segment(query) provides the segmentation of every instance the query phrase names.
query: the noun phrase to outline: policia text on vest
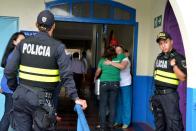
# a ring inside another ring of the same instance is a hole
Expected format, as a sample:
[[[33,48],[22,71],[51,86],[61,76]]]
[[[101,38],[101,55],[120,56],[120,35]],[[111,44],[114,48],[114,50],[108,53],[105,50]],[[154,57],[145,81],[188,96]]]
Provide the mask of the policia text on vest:
[[[23,46],[23,51],[21,52],[25,53],[26,52],[28,54],[34,55],[45,56],[50,57],[50,47],[48,46],[39,45],[31,44],[24,43]]]

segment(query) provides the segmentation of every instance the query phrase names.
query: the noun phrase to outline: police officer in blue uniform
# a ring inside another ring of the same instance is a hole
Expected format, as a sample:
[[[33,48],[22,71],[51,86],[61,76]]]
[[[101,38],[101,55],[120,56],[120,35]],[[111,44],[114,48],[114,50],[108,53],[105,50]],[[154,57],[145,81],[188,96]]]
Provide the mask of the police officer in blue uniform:
[[[156,40],[159,45],[162,52],[158,56],[155,62],[154,76],[155,84],[155,92],[154,96],[152,96],[151,100],[152,108],[155,120],[156,131],[183,131],[183,126],[182,119],[179,107],[179,95],[177,91],[177,87],[178,87],[180,81],[184,81],[186,78],[186,65],[185,58],[174,49],[173,48],[173,41],[171,37],[168,33],[164,32],[160,32],[158,35],[157,40]]]
[[[80,104],[84,110],[87,106],[86,101],[81,99],[79,99],[73,78],[72,73],[70,69],[71,64],[70,58],[64,53],[65,46],[51,37],[55,28],[55,23],[54,16],[49,10],[45,10],[40,12],[38,16],[36,25],[39,30],[38,34],[25,39],[17,46],[12,58],[6,67],[4,73],[8,80],[8,84],[10,88],[14,91],[13,98],[13,125],[16,131],[30,131],[33,129],[36,131],[42,131],[55,130],[55,124],[56,120],[54,107],[52,101],[53,92],[57,86],[60,79],[64,86],[67,87],[69,97],[74,100],[76,104]],[[17,75],[20,78],[18,83]]]

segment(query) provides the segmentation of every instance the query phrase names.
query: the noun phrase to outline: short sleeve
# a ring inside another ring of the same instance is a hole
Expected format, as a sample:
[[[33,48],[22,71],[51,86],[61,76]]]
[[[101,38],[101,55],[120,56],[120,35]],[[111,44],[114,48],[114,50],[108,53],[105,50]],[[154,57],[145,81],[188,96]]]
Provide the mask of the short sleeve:
[[[186,60],[184,56],[179,56],[175,59],[177,60],[177,64],[176,62],[177,65],[184,74],[187,74],[187,71]]]
[[[123,61],[129,61],[128,57],[127,57],[122,60]]]
[[[127,57],[123,54],[120,54],[116,57],[121,61],[125,58]]]
[[[101,59],[98,64],[98,68],[102,69],[102,67],[104,59]]]

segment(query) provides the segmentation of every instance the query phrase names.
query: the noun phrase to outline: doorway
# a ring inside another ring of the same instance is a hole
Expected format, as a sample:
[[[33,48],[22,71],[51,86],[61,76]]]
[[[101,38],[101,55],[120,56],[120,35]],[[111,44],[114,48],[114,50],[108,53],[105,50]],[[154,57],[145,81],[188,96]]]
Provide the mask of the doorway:
[[[76,48],[78,40],[81,41],[82,45],[87,45],[79,49],[78,51],[85,50],[84,48],[88,47],[89,53],[89,61],[92,72],[95,72],[96,67],[105,47],[106,47],[108,39],[107,39],[112,29],[114,31],[114,35],[122,44],[126,43],[125,47],[131,52],[132,61],[133,83],[134,85],[134,78],[136,77],[137,57],[138,30],[138,24],[136,21],[136,11],[135,9],[113,1],[86,0],[84,1],[82,0],[66,1],[57,0],[55,1],[46,2],[46,9],[50,10],[55,16],[55,20],[57,21],[57,29],[58,25],[68,25],[70,26],[59,27],[60,28],[59,32],[60,35],[54,33],[55,38],[65,42],[66,46],[72,48]],[[83,32],[79,35],[74,35],[70,36],[68,33],[68,38],[61,38],[66,32],[69,32],[69,28],[78,28],[69,33]],[[126,34],[126,30],[132,32],[132,35]],[[80,36],[74,40],[73,40],[72,36]],[[128,38],[132,43],[132,44],[125,40]],[[90,34],[91,38],[89,39],[86,34]],[[60,31],[64,27],[68,30]],[[77,30],[83,27],[84,31]],[[93,75],[90,77],[92,78],[91,82],[93,82]],[[73,49],[69,50],[72,54]],[[122,33],[127,35],[118,35]],[[95,110],[87,108],[94,112]],[[89,122],[94,121],[92,120],[88,120]],[[58,32],[58,29],[55,31]],[[94,91],[89,91],[92,92]],[[70,117],[73,118],[75,117]]]
[[[87,51],[88,71],[85,79],[82,83],[81,90],[81,97],[87,100],[88,104],[88,108],[85,112],[87,120],[91,129],[95,128],[98,123],[98,97],[94,93],[94,84],[93,80],[95,71],[98,63],[104,51],[105,47],[109,46],[110,36],[113,31],[113,35],[118,42],[118,43],[123,45],[130,53],[130,57],[134,56],[133,55],[134,35],[134,27],[130,25],[114,24],[100,24],[90,23],[68,22],[56,21],[56,28],[54,31],[54,38],[59,40],[66,45],[67,49],[66,48],[67,52],[70,56],[74,54],[73,53],[77,52],[81,55],[82,51]],[[73,110],[74,104],[72,101],[67,98],[65,88],[62,88],[60,93],[58,111],[59,116],[62,117],[62,121],[58,124],[58,129],[63,129],[63,127],[69,127],[69,129],[77,127],[75,122],[77,117]]]

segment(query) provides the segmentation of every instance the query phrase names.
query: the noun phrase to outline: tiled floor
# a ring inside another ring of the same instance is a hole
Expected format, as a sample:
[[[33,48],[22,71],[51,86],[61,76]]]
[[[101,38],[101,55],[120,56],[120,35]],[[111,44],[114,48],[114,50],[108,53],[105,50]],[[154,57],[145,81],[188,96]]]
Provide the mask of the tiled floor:
[[[58,113],[62,118],[61,122],[58,122],[58,131],[76,131],[77,121],[77,114],[73,111],[74,103],[70,100],[65,97],[61,96],[59,99]],[[98,126],[98,102],[95,96],[88,93],[84,95],[88,102],[88,107],[86,111],[85,109],[85,115],[89,125],[91,129],[91,131],[96,131],[95,128],[97,124]],[[113,131],[153,131],[151,128],[146,125],[142,123],[135,123],[131,124],[130,128],[129,128],[125,130],[120,129],[116,129]]]

